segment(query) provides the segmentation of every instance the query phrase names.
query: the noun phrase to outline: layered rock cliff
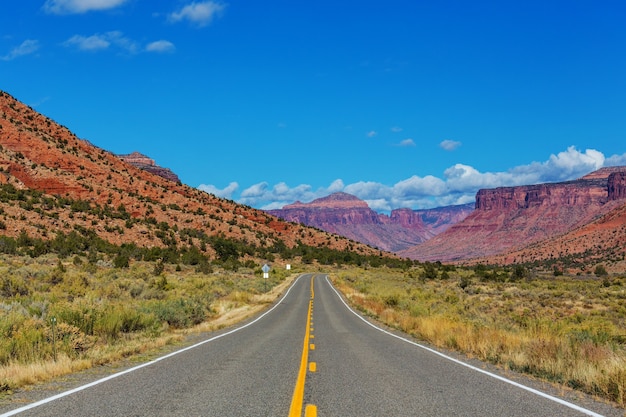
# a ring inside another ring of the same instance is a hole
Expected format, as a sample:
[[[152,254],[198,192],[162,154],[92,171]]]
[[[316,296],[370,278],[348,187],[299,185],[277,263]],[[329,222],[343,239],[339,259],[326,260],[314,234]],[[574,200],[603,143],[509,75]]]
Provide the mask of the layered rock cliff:
[[[380,249],[395,252],[428,240],[468,214],[473,210],[471,206],[453,206],[449,208],[415,211],[408,208],[393,210],[389,216],[375,212],[368,207],[367,203],[349,194],[340,192],[306,203],[298,202],[285,206],[281,209],[267,211],[271,214],[289,221],[303,224],[325,230]]]
[[[612,200],[617,200],[626,198],[624,176],[626,172],[626,167],[612,167],[599,170],[577,180],[565,182],[479,190],[476,196],[475,211],[445,232],[424,243],[401,252],[400,255],[421,260],[430,260],[451,261],[490,256],[526,246],[533,243],[559,236],[593,221],[615,207],[606,203]]]

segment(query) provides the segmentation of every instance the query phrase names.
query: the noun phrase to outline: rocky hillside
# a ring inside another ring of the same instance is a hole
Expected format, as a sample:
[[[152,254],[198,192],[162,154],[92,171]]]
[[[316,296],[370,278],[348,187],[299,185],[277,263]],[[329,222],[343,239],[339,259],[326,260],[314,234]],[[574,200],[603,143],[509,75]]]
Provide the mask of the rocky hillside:
[[[0,91],[0,185],[2,197],[0,201],[0,236],[14,237],[25,234],[36,239],[53,239],[57,234],[78,231],[83,234],[94,233],[106,241],[115,244],[133,244],[145,247],[179,247],[190,245],[201,248],[209,256],[215,255],[213,249],[203,245],[202,237],[220,235],[251,247],[268,248],[278,246],[293,247],[300,244],[365,254],[381,253],[369,247],[300,225],[287,223],[264,212],[226,200],[179,183],[171,181],[127,163],[111,153],[75,136],[71,131],[25,105],[6,93]]]
[[[455,261],[498,256],[498,260],[506,263],[549,259],[563,254],[584,253],[590,250],[617,251],[623,254],[626,235],[618,228],[624,226],[614,219],[622,219],[621,211],[626,203],[625,182],[626,167],[612,167],[602,169],[574,181],[480,190],[476,196],[475,211],[448,230],[425,243],[403,251],[401,255],[421,260]],[[514,256],[506,254],[538,243],[543,242],[542,250],[534,250],[532,256]],[[572,241],[574,231],[584,234],[588,238]],[[616,246],[617,240],[608,238],[612,235],[621,237],[622,247]],[[563,239],[569,239],[570,244],[565,245]]]
[[[297,202],[285,206],[281,209],[267,211],[271,214],[286,220],[303,224],[343,236],[387,251],[396,252],[428,240],[463,218],[473,210],[473,205],[455,206],[436,209],[415,211],[407,208],[403,209],[393,210],[389,216],[375,212],[368,207],[367,203],[350,194],[340,192],[306,203]]]

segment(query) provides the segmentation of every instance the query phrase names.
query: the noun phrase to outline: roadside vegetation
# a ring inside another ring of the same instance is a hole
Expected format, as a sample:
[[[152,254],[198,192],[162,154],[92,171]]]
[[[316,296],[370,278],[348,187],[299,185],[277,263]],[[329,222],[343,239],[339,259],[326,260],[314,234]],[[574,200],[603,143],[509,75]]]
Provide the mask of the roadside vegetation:
[[[131,244],[114,245],[99,238],[92,230],[76,227],[70,233],[58,232],[48,240],[32,237],[23,230],[16,238],[0,235],[0,394],[10,392],[17,388],[90,367],[111,362],[181,341],[187,332],[212,330],[244,318],[273,301],[280,286],[299,270],[288,271],[281,267],[272,268],[269,279],[263,279],[261,269],[264,263],[284,265],[287,259],[298,259],[299,265],[362,265],[396,267],[413,263],[383,256],[363,255],[301,244],[290,248],[278,241],[267,247],[260,247],[218,234],[210,236],[195,230],[177,230],[187,243],[182,245],[171,242],[167,246],[146,248]]]
[[[626,275],[610,275],[601,264],[584,274],[568,275],[550,265],[518,265],[506,268],[481,265],[462,267],[359,254],[297,244],[293,249],[277,242],[266,248],[218,235],[208,236],[197,231],[178,229],[175,233],[187,236],[185,245],[171,243],[164,247],[143,248],[132,244],[114,245],[102,240],[89,230],[78,228],[68,233],[59,232],[48,240],[30,237],[25,231],[15,238],[0,235],[0,394],[75,371],[115,361],[182,341],[189,332],[213,330],[237,321],[267,306],[298,271],[329,270],[332,279],[353,305],[366,314],[438,347],[455,350],[508,369],[518,371],[626,406]],[[261,278],[261,266],[266,262],[277,265],[292,264],[294,269],[273,268],[267,281]]]
[[[127,268],[116,268],[111,260],[101,259],[92,264],[80,256],[61,260],[55,254],[36,257],[1,255],[0,260],[0,393],[79,370],[115,361],[181,341],[190,330],[200,331],[213,330],[227,324],[225,320],[229,315],[239,315],[243,318],[252,313],[254,307],[262,307],[273,301],[272,289],[282,283],[292,272],[279,269],[273,270],[268,280],[261,279],[260,268],[242,267],[236,272],[215,266],[210,274],[192,266],[140,261],[134,262]]]
[[[332,276],[336,285],[358,309],[390,326],[404,331],[437,347],[454,350],[488,362],[594,395],[624,407],[626,403],[626,276],[609,276],[599,267],[596,275],[574,276],[529,271],[525,267],[493,268],[480,265],[470,269],[427,263],[404,270],[383,268],[375,269],[346,269]]]

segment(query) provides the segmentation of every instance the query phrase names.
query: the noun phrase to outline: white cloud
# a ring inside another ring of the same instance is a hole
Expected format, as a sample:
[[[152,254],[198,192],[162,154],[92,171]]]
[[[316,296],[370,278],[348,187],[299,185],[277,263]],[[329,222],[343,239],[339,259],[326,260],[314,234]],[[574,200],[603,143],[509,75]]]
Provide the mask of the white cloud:
[[[28,39],[23,41],[20,45],[14,48],[6,55],[0,58],[5,61],[9,61],[19,57],[32,54],[38,51],[40,47],[39,41],[35,40]]]
[[[390,129],[390,130],[395,133],[398,133],[403,131],[404,130],[400,127],[395,126]]]
[[[338,180],[333,181],[327,189],[328,193],[333,193],[342,191],[345,187],[344,182],[340,179],[336,179]]]
[[[626,165],[626,152],[625,154],[619,155],[614,155],[610,157],[605,160],[605,166],[619,166]]]
[[[212,185],[208,185],[202,184],[198,186],[198,189],[217,196],[222,198],[231,199],[236,190],[240,187],[237,182],[231,182],[228,186],[223,189],[219,189]]]
[[[431,174],[423,177],[413,176],[390,185],[372,181],[361,181],[346,185],[340,178],[334,181],[328,186],[315,190],[309,185],[303,183],[293,188],[282,182],[272,187],[265,182],[254,185],[241,192],[240,197],[234,200],[244,204],[265,209],[281,208],[296,201],[307,202],[341,191],[351,194],[367,202],[373,210],[385,212],[398,208],[408,208],[417,209],[469,203],[474,202],[476,192],[480,189],[571,180],[608,165],[626,165],[626,154],[605,158],[601,152],[591,149],[581,152],[572,146],[565,151],[552,155],[544,162],[533,162],[529,164],[515,167],[503,172],[481,172],[469,165],[458,163],[446,169],[441,179]],[[235,195],[233,189],[229,196]]]
[[[377,132],[373,130],[368,132],[367,131],[366,136],[367,136],[371,138],[377,135]]]
[[[371,209],[377,212],[390,212],[392,209],[390,205],[388,200],[384,199],[367,199],[369,200],[364,200],[368,205]]]
[[[93,52],[107,49],[112,46],[114,46],[128,53],[134,54],[138,52],[140,48],[136,42],[124,36],[122,32],[118,31],[113,31],[103,34],[95,34],[90,36],[74,35],[63,43],[64,46],[69,47],[75,47],[82,51],[89,51]]]
[[[551,155],[549,161],[543,164],[546,168],[548,177],[552,180],[563,180],[581,176],[591,171],[596,170],[604,166],[605,158],[603,154],[596,150],[588,149],[583,153],[577,150],[574,146],[570,146],[567,150],[556,155]]]
[[[166,40],[158,40],[160,41],[155,41],[148,44],[145,49],[146,51],[151,52],[163,53],[172,52],[176,49],[175,48],[174,44]]]
[[[447,190],[445,181],[431,175],[424,177],[413,176],[409,179],[403,180],[397,183],[392,187],[392,191],[394,198],[411,198],[429,196],[436,196],[443,195]]]
[[[413,140],[414,139],[409,138],[402,140],[398,145],[398,146],[405,147],[412,147],[416,146]]]
[[[94,35],[86,37],[79,35],[74,35],[62,44],[65,46],[74,46],[80,50],[87,51],[93,51],[106,49],[110,46],[110,42],[104,37],[100,35]]]
[[[202,27],[208,25],[216,17],[220,16],[227,6],[224,4],[212,1],[206,1],[204,2],[193,2],[185,6],[177,12],[174,12],[169,15],[169,20],[174,23],[186,20],[197,26]]]
[[[505,185],[520,185],[523,181],[522,177],[516,176],[508,172],[498,173],[482,173],[470,166],[462,164],[456,164],[444,171],[444,176],[446,180],[447,191],[459,193],[474,193],[481,188],[493,188]]]
[[[447,151],[452,151],[456,149],[460,146],[461,146],[461,142],[452,140],[443,140],[440,144],[439,146],[443,149]]]
[[[43,9],[45,12],[53,14],[82,14],[91,11],[100,11],[115,8],[121,6],[129,0],[46,0]]]
[[[390,197],[390,191],[389,187],[380,183],[369,181],[361,181],[353,184],[346,185],[343,191],[349,194],[355,195],[362,199],[374,199],[384,197]]]
[[[106,35],[114,45],[128,52],[132,53],[136,53],[139,49],[138,44],[127,37],[123,36],[122,32],[117,31],[113,31],[106,34]]]

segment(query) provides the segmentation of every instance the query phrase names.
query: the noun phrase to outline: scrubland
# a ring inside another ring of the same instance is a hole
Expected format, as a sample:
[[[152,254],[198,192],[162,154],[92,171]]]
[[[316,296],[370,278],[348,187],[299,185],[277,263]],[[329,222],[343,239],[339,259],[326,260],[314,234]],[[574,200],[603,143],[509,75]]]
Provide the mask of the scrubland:
[[[531,273],[522,269],[511,271],[481,267],[466,269],[428,265],[408,270],[352,268],[330,276],[352,304],[364,313],[440,348],[451,349],[488,362],[594,395],[624,407],[626,403],[626,276],[571,276]]]
[[[82,256],[66,257],[47,254],[40,256],[0,255],[0,394],[73,372],[155,350],[166,345],[182,342],[190,332],[210,331],[232,324],[268,305],[302,268],[327,271],[335,284],[352,304],[365,314],[438,347],[454,350],[514,371],[522,372],[553,383],[591,394],[624,407],[626,403],[626,275],[587,275],[571,276],[539,272],[519,266],[506,269],[482,266],[467,268],[416,262],[374,267],[367,262],[359,266],[306,264],[287,272],[276,267],[265,282],[258,267],[223,268],[215,266],[164,264],[160,262],[134,261],[127,267],[116,267],[114,260],[103,255],[97,260]]]
[[[46,255],[38,257],[0,255],[0,393],[9,393],[19,387],[48,380],[55,377],[156,349],[165,345],[181,342],[189,331],[213,330],[245,317],[275,300],[272,289],[286,282],[287,272],[276,268],[264,282],[259,269],[240,268],[236,271],[216,269],[208,271],[184,265],[173,265],[156,262],[134,262],[127,268],[117,268],[103,259],[93,264],[80,257],[61,259],[54,255]]]

